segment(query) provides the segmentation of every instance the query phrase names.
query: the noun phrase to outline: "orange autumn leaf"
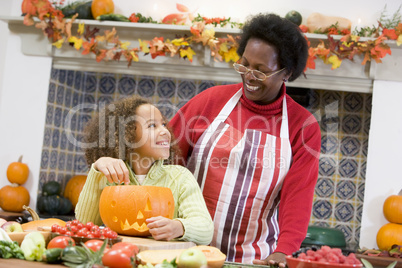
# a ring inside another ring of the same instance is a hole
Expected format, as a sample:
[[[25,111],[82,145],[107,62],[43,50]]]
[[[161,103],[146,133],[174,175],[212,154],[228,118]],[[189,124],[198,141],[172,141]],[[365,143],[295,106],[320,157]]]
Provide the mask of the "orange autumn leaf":
[[[395,29],[385,29],[387,28],[383,29],[383,34],[388,38],[391,40],[396,40],[398,36],[397,35]]]
[[[96,56],[96,61],[99,62],[103,60],[105,58],[107,50],[105,49],[100,49],[97,55]]]
[[[88,54],[93,51],[93,50],[95,46],[95,39],[93,38],[92,37],[90,42],[84,42],[82,46],[85,49],[82,51],[82,55],[84,55]]]

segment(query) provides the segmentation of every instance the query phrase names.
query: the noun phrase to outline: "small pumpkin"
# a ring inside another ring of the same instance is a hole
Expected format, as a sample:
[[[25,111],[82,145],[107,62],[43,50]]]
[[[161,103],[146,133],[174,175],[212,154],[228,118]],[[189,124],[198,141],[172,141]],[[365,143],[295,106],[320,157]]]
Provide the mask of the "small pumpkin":
[[[72,206],[71,201],[66,198],[62,196],[57,195],[45,196],[43,195],[38,198],[37,207],[39,211],[39,212],[51,215],[65,215],[69,213],[72,209]]]
[[[393,223],[402,224],[402,190],[401,190],[398,195],[392,195],[387,198],[386,199],[383,206],[383,212],[385,217],[389,222]]]
[[[30,196],[28,190],[22,186],[20,186],[17,184],[13,183],[12,185],[7,185],[0,189],[0,206],[4,211],[13,212],[19,212],[23,211],[23,206],[25,205],[29,205],[30,200]]]
[[[289,20],[295,24],[299,26],[300,25],[302,21],[302,17],[300,13],[298,11],[292,10],[288,12],[285,16],[285,18]]]
[[[113,0],[93,0],[91,6],[92,16],[96,19],[98,16],[106,14],[110,14],[114,13],[114,4]]]
[[[32,219],[32,221],[25,223],[22,224],[23,231],[38,230],[38,227],[43,228],[48,228],[52,226],[53,224],[57,224],[64,227],[66,224],[66,222],[60,219],[54,218],[49,218],[41,220],[36,212],[31,208],[27,206],[23,206],[23,209],[27,210],[31,215]]]
[[[19,161],[10,163],[7,169],[7,178],[11,183],[15,183],[20,185],[24,184],[27,180],[29,175],[29,169],[27,164],[23,163],[22,162],[22,158],[23,156],[21,155],[18,160]]]
[[[79,196],[86,181],[87,176],[83,175],[76,175],[71,178],[67,183],[64,192],[64,197],[65,197],[71,201],[73,207],[74,209],[78,201]]]
[[[387,223],[380,228],[377,234],[376,239],[377,245],[380,250],[385,250],[387,251],[391,249],[391,248],[394,244],[398,245],[402,245],[402,224],[392,223]]]
[[[55,181],[49,181],[45,183],[42,188],[42,195],[47,196],[56,195],[60,194],[61,190],[61,186],[59,182]]]
[[[150,236],[149,229],[146,224],[146,219],[157,216],[161,216],[172,219],[174,215],[174,200],[172,192],[169,188],[165,187],[153,186],[122,185],[116,186],[108,186],[103,189],[100,199],[99,206],[100,215],[103,222],[107,227],[120,234],[135,236]]]

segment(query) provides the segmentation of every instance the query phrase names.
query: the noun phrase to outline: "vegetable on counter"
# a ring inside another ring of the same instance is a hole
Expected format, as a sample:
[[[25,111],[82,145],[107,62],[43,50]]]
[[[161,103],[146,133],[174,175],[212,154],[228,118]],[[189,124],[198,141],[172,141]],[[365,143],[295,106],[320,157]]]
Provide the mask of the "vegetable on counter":
[[[25,223],[21,224],[24,231],[33,230],[37,230],[39,226],[40,227],[43,228],[47,228],[45,227],[51,228],[52,225],[57,224],[60,226],[64,226],[67,224],[63,220],[55,218],[49,218],[41,220],[36,212],[31,208],[27,206],[23,206],[24,209],[28,211],[31,215],[32,219],[32,221]]]
[[[23,252],[24,256],[26,260],[34,261],[41,261],[42,259],[42,255],[44,252],[46,248],[46,243],[43,235],[39,232],[29,232],[25,237],[21,244],[21,248]]]
[[[110,13],[112,14],[107,14],[101,15],[97,17],[96,16],[96,20],[105,21],[115,21],[130,22],[129,18],[128,18],[125,16],[120,14],[116,14]]]
[[[20,247],[19,247],[17,242],[2,240],[0,240],[0,258],[9,259],[7,258],[12,258],[25,259],[24,254],[24,253]]]

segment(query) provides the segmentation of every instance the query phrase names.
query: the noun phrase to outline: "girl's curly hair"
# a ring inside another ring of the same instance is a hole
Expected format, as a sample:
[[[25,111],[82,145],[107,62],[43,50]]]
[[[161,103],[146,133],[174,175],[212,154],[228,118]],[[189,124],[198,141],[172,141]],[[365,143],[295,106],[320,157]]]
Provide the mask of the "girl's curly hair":
[[[303,73],[308,59],[308,45],[306,40],[298,26],[287,19],[274,14],[258,14],[246,22],[242,30],[242,33],[237,52],[241,57],[245,50],[246,45],[250,38],[257,38],[275,47],[277,51],[279,68],[285,68],[288,73],[292,73],[288,80],[293,81]]]
[[[154,105],[142,97],[137,96],[133,96],[118,100],[107,105],[98,112],[94,114],[84,129],[84,139],[87,145],[84,151],[86,160],[89,166],[101,157],[107,157],[118,158],[124,160],[129,160],[131,155],[134,151],[133,144],[136,138],[135,131],[135,120],[131,120],[136,114],[137,107],[146,104]],[[180,152],[178,147],[174,141],[174,136],[169,126],[168,129],[172,138],[169,158],[164,161],[168,164],[173,164],[176,157],[179,157]]]

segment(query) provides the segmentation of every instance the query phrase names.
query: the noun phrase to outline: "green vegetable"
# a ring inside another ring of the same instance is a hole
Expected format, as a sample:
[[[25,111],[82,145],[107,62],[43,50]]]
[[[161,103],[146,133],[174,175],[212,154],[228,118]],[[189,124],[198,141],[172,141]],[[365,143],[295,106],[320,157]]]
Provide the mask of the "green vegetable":
[[[61,9],[61,10],[63,14],[66,18],[70,18],[76,14],[78,13],[78,19],[93,19],[93,17],[91,9],[92,1],[76,1],[70,4],[69,4]]]
[[[79,246],[69,246],[63,249],[61,255],[61,259],[64,261],[63,264],[69,267],[90,268],[97,264],[102,265],[102,258],[104,250],[108,242],[106,238],[102,246],[99,250],[95,252],[90,249],[86,247],[84,243],[81,243],[83,247]]]
[[[46,213],[50,215],[65,215],[69,213],[72,209],[72,205],[71,201],[66,198],[58,195],[44,196],[43,195],[38,198],[37,206],[38,210],[42,213]]]
[[[45,251],[42,256],[42,260],[48,263],[55,263],[61,261],[61,254],[63,249],[59,248],[53,248],[45,250]]]
[[[0,240],[0,258],[9,259],[7,258],[12,258],[25,259],[24,256],[24,254],[20,247],[19,247],[17,242],[13,242],[2,240]]]
[[[59,182],[55,181],[49,181],[44,184],[42,188],[42,195],[45,196],[57,195],[60,194],[61,190],[61,185]]]
[[[40,261],[42,260],[42,256],[46,248],[46,243],[43,235],[39,232],[29,232],[24,238],[24,239],[21,244],[21,248],[24,254],[25,259],[28,260],[32,261],[37,260],[35,261]]]
[[[105,21],[105,20],[110,21],[115,21],[130,22],[130,20],[126,17],[124,15],[118,14],[105,14],[97,17],[96,20]]]
[[[290,11],[285,15],[285,18],[289,20],[295,24],[299,26],[300,25],[302,21],[302,17],[300,13],[294,10]]]

